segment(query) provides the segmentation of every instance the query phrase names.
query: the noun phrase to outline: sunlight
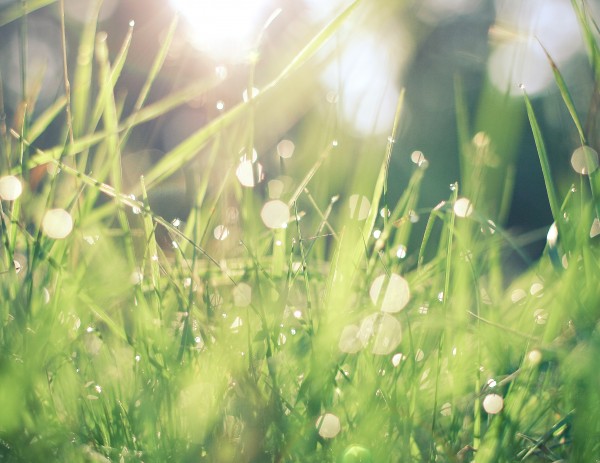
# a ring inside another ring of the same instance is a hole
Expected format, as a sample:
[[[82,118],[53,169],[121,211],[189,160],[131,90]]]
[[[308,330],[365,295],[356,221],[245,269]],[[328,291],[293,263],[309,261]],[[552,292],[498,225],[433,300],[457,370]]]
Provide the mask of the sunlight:
[[[190,25],[190,39],[195,47],[216,59],[230,59],[243,58],[245,53],[249,52],[255,43],[267,5],[270,0],[221,0],[217,2],[205,0],[171,0],[174,7]]]

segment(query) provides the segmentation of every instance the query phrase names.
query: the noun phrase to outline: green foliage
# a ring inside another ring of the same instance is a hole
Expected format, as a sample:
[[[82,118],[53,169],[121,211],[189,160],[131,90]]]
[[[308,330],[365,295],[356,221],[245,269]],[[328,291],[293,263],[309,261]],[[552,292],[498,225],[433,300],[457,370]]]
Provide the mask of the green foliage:
[[[294,184],[280,197],[291,213],[285,228],[266,229],[261,218],[265,201],[260,190],[241,187],[234,175],[240,156],[227,139],[251,148],[259,106],[303,73],[322,47],[362,5],[356,0],[305,44],[259,95],[230,109],[179,143],[132,185],[125,185],[124,157],[139,126],[168,116],[171,110],[213,90],[220,83],[209,78],[147,103],[165,61],[178,20],[174,19],[131,110],[116,91],[134,32],[132,25],[118,54],[111,60],[104,35],[96,35],[96,21],[88,22],[80,32],[73,85],[40,114],[29,111],[23,94],[24,121],[1,131],[0,178],[18,177],[24,190],[20,198],[0,200],[0,460],[7,462],[53,461],[186,462],[428,462],[591,461],[600,454],[600,377],[596,363],[600,350],[598,211],[598,169],[561,199],[555,186],[534,103],[525,94],[523,104],[535,139],[557,232],[550,231],[543,256],[521,275],[503,281],[510,270],[499,256],[508,249],[522,254],[519,239],[503,229],[505,205],[490,206],[490,192],[475,179],[488,175],[472,156],[487,156],[483,135],[472,134],[460,80],[455,82],[463,179],[435,209],[416,210],[428,161],[417,157],[407,188],[393,205],[388,194],[390,163],[401,137],[403,91],[389,140],[374,139],[362,148],[369,160],[381,160],[374,170],[358,162],[351,170],[340,151],[351,138],[332,141],[333,125],[312,128],[296,141],[296,150],[319,153],[292,173]],[[163,186],[183,171],[195,186],[187,215],[180,224],[165,219],[153,205]],[[562,74],[548,55],[559,89],[583,146],[587,138]],[[586,38],[593,67],[599,62],[598,37],[581,6],[574,1]],[[57,208],[69,212],[74,228],[57,238],[47,214]],[[1,11],[0,26],[21,18],[52,1],[30,1],[26,11],[14,6]],[[35,141],[59,121],[62,139],[55,147],[40,149]],[[343,191],[333,189],[340,169],[354,176]],[[496,109],[482,106],[478,118],[487,122]],[[190,163],[200,156],[207,161],[197,173]],[[511,193],[509,181],[500,188],[501,200]],[[226,219],[233,202],[237,219]],[[421,214],[425,229],[415,226]]]

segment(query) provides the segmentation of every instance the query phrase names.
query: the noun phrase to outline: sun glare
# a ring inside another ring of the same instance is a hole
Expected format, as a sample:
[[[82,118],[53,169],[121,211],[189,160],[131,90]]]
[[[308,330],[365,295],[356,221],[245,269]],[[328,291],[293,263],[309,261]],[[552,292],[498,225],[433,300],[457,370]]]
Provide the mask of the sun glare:
[[[269,0],[221,0],[217,1],[199,0],[171,0],[172,5],[190,25],[190,39],[194,46],[216,59],[232,59],[241,58],[254,47],[262,20]]]

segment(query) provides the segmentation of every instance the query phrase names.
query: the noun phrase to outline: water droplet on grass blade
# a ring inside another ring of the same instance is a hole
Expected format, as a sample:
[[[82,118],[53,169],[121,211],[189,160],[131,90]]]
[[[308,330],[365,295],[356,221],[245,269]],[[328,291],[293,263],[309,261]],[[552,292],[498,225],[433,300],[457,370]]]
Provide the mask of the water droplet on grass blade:
[[[397,274],[392,273],[389,278],[385,275],[381,275],[374,280],[371,286],[369,293],[371,300],[376,305],[380,299],[380,295],[385,284],[385,292],[381,302],[381,312],[394,313],[401,311],[407,304],[410,298],[410,291],[408,283],[404,278]]]
[[[7,201],[13,201],[20,197],[22,193],[23,189],[21,181],[15,176],[9,175],[0,178],[0,199]]]
[[[538,324],[542,325],[547,323],[548,317],[548,313],[546,310],[542,309],[537,309],[534,313],[534,319],[536,324]]]
[[[465,198],[458,198],[455,203],[453,208],[455,213],[457,217],[465,218],[470,216],[473,212],[473,208],[472,204],[469,199]]]
[[[73,221],[71,216],[65,209],[50,209],[45,214],[42,221],[42,229],[47,236],[54,239],[64,239],[70,234],[73,228]]]
[[[224,109],[225,105],[224,101],[222,100],[218,100],[216,103],[216,109],[220,111],[222,111]]]
[[[402,339],[402,332],[400,322],[392,316],[386,313],[375,313],[363,319],[357,336],[363,345],[367,345],[372,340],[371,352],[376,355],[388,355],[399,345]]]
[[[339,418],[335,415],[330,413],[326,413],[318,418],[316,423],[316,427],[320,436],[324,438],[334,438],[341,430],[341,423]]]
[[[413,151],[411,154],[411,161],[419,167],[424,168],[428,167],[428,161],[425,157],[423,153],[420,151]]]
[[[498,414],[502,410],[504,403],[502,396],[495,394],[487,394],[483,401],[483,407],[485,411],[489,414]]]
[[[287,204],[279,200],[273,200],[266,203],[261,210],[261,218],[267,227],[273,229],[279,229],[286,228],[290,218],[290,212]]]
[[[451,416],[452,412],[452,405],[448,402],[446,403],[445,403],[441,406],[440,413],[443,416]]]
[[[216,240],[222,241],[228,238],[229,234],[229,230],[226,226],[222,225],[217,225],[213,231],[213,235]]]
[[[396,257],[398,257],[400,259],[404,259],[407,255],[407,250],[406,246],[400,244],[396,252]]]
[[[588,146],[582,146],[576,149],[575,149],[571,157],[571,165],[576,172],[583,175],[588,175],[593,172],[598,168],[599,162],[598,154],[595,150]]]
[[[349,202],[350,214],[351,218],[361,221],[367,219],[370,209],[371,205],[369,200],[364,196],[356,194],[350,195]]]
[[[360,338],[358,337],[360,329],[357,325],[347,325],[342,331],[338,345],[340,351],[346,353],[353,354],[361,350],[364,346]]]
[[[593,238],[599,235],[600,233],[600,220],[597,218],[595,218],[593,222],[590,231],[590,235],[589,233],[590,238]]]
[[[511,300],[513,303],[517,303],[526,298],[527,294],[524,289],[519,288],[514,290],[513,290],[511,294]]]
[[[251,94],[249,96],[248,89],[244,89],[243,94],[242,92],[243,102],[247,102],[251,99],[252,99],[256,98],[259,94],[260,93],[259,89],[253,87],[251,90]]]
[[[236,170],[236,176],[241,185],[247,187],[251,188],[258,184],[264,179],[264,175],[263,168],[261,164],[257,162],[253,163],[251,160],[243,159],[239,164]]]
[[[277,146],[277,152],[280,157],[284,159],[288,159],[292,157],[295,149],[294,143],[291,140],[285,139],[279,142]]]

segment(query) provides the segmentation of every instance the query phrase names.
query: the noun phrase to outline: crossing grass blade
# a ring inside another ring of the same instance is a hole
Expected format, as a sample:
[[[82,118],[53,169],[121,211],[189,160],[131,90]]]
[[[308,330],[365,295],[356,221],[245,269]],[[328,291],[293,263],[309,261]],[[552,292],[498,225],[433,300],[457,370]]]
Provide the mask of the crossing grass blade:
[[[4,9],[0,10],[0,27],[4,26],[42,8],[58,2],[58,0],[30,0],[25,2],[15,2],[10,6],[5,7]]]
[[[167,153],[146,176],[147,186],[151,188],[170,176],[194,157],[209,141],[215,135],[241,118],[247,116],[252,107],[264,98],[264,96],[277,87],[284,80],[288,78],[294,73],[305,63],[335,34],[361,2],[361,0],[355,0],[311,39],[308,43],[290,62],[277,77],[264,87],[258,95],[247,102],[240,103],[229,111],[208,124]]]
[[[67,103],[67,97],[65,96],[59,98],[42,113],[35,120],[30,126],[28,132],[28,139],[29,143],[33,143],[37,140],[39,136],[43,134],[48,127],[57,117],[65,107]]]

